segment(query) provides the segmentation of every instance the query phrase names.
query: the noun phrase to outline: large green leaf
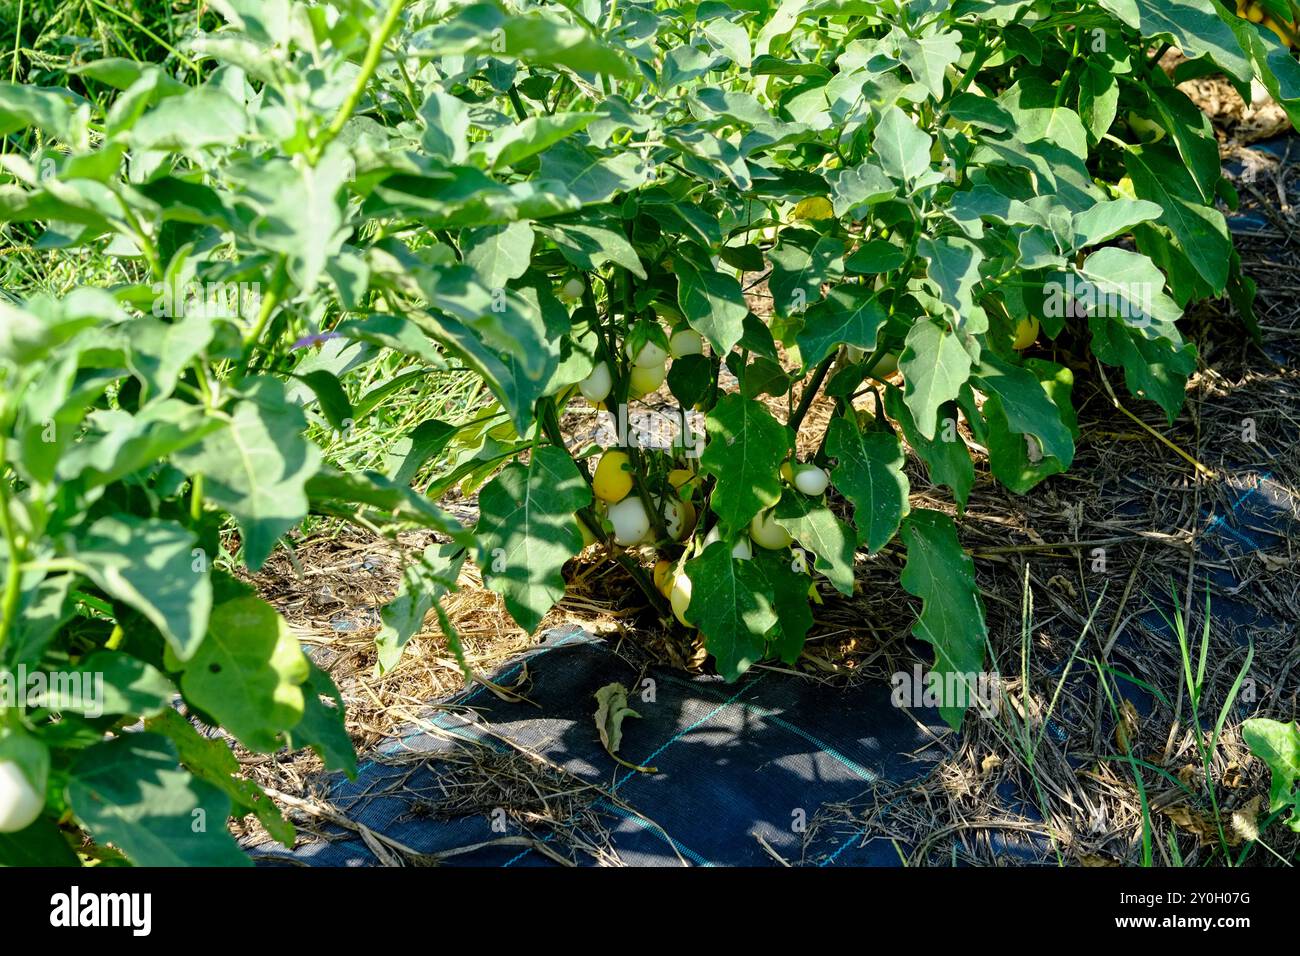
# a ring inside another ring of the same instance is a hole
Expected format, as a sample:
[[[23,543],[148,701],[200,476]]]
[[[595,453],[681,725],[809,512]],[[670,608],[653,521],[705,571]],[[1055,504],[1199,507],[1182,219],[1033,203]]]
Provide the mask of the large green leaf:
[[[303,486],[316,473],[320,460],[319,450],[302,436],[307,424],[301,409],[288,401],[282,381],[260,375],[249,381],[244,399],[236,403],[227,426],[176,457],[176,464],[191,474],[200,473],[205,476],[204,495],[236,517],[242,534],[245,561],[251,571],[260,569],[281,535],[296,525],[307,513],[307,498]]]
[[[730,543],[718,540],[684,565],[684,570],[691,583],[691,599],[684,617],[701,630],[707,651],[715,656],[719,673],[727,680],[734,680],[764,656],[768,632],[778,625],[779,619],[770,599],[765,596],[766,584],[762,571],[751,561],[738,560],[732,556]]]
[[[1009,413],[1008,406],[1018,406],[1019,398],[1010,401],[998,392],[987,395],[981,411],[987,427],[986,443],[988,447],[990,470],[1001,483],[1018,494],[1024,494],[1047,477],[1066,471],[1071,463],[1069,459],[1062,459],[1046,450],[1040,439],[1027,437],[1033,433],[1019,430],[1031,416]],[[1070,401],[1074,374],[1067,368],[1046,360],[1026,360],[1027,371],[1035,376],[1074,441],[1078,438],[1077,422]],[[1039,401],[1031,398],[1025,405],[1045,417],[1049,416]],[[1073,441],[1068,447],[1073,453]]]
[[[66,797],[74,814],[98,842],[117,846],[138,866],[251,866],[228,831],[226,824],[231,808],[230,798],[216,787],[195,777],[180,766],[177,750],[170,740],[154,733],[127,733],[84,750],[71,767]]]
[[[101,517],[75,542],[74,555],[98,587],[140,612],[161,632],[172,652],[181,660],[189,660],[203,639],[212,606],[212,586],[207,571],[210,559],[192,554],[198,543],[194,535],[176,523],[157,519],[144,519],[124,514]]]
[[[511,280],[521,277],[528,268],[534,242],[534,233],[527,222],[515,222],[502,226],[491,226],[472,231],[467,238],[465,260],[478,274],[484,285],[490,288],[502,288]]]
[[[826,453],[838,461],[831,473],[833,485],[853,503],[859,542],[874,554],[892,538],[908,508],[909,483],[902,469],[905,459],[901,443],[895,434],[885,431],[862,431],[848,417],[833,418],[828,427]]]
[[[302,686],[304,697],[304,711],[302,719],[285,734],[286,746],[291,750],[306,746],[316,752],[328,770],[341,770],[354,780],[357,773],[356,753],[345,725],[344,703],[341,694],[330,677],[309,659],[310,674]]]
[[[845,595],[853,594],[854,585],[854,559],[857,547],[857,535],[853,528],[838,518],[822,499],[808,497],[793,490],[786,490],[774,510],[774,521],[793,537],[798,545],[812,551],[815,557],[814,568],[826,576],[835,588]]]
[[[1290,808],[1287,826],[1300,833],[1300,790],[1296,786],[1300,778],[1300,729],[1294,721],[1287,723],[1264,718],[1255,718],[1242,722],[1242,736],[1252,754],[1261,760],[1270,768],[1271,774],[1269,811],[1273,813]]]
[[[714,477],[716,483],[710,499],[710,507],[718,517],[724,537],[730,537],[743,530],[759,512],[775,505],[781,494],[779,470],[791,447],[791,438],[788,428],[778,422],[761,402],[734,394],[723,397],[706,417],[707,444],[700,458],[700,473]]]
[[[101,650],[90,653],[73,667],[64,669],[51,678],[45,691],[29,703],[54,711],[97,717],[107,714],[118,715],[153,715],[167,708],[175,695],[175,688],[165,675],[150,664],[124,653]]]
[[[717,353],[725,355],[742,338],[744,319],[748,311],[739,283],[734,277],[709,268],[699,268],[684,256],[677,258],[678,302],[683,314],[692,328],[706,338]]]
[[[796,338],[805,369],[820,363],[830,352],[841,344],[856,346],[868,351],[875,349],[878,331],[888,318],[887,312],[869,286],[848,282],[831,289],[825,298],[810,308],[804,318],[804,323]]]
[[[901,533],[908,554],[901,578],[902,585],[909,593],[922,599],[922,611],[912,630],[916,637],[931,644],[935,650],[934,674],[948,686],[954,681],[969,694],[982,667],[987,633],[983,608],[976,585],[972,560],[961,548],[953,521],[947,515],[927,509],[915,509],[903,523]],[[960,727],[964,709],[956,700],[948,700],[939,709],[946,722],[956,730]]]
[[[592,502],[591,492],[568,453],[555,445],[534,448],[527,463],[513,462],[480,491],[480,517],[475,534],[480,568],[485,585],[503,595],[507,610],[519,625],[531,634],[548,611],[564,594],[563,564],[582,550],[582,538],[574,513]]]
[[[202,736],[192,723],[175,710],[167,709],[145,723],[147,731],[167,737],[176,748],[182,766],[200,780],[207,782],[226,794],[231,800],[235,814],[253,813],[272,837],[288,848],[292,848],[296,831],[257,783],[243,777],[241,767],[229,744],[223,739]]]
[[[928,439],[933,439],[937,413],[940,406],[956,398],[961,387],[969,377],[972,360],[955,335],[945,324],[922,318],[916,322],[909,331],[898,363],[905,380],[904,398],[916,421],[920,433]]]
[[[192,658],[185,665],[180,684],[186,700],[215,718],[249,749],[268,753],[278,748],[281,733],[297,725],[304,713],[303,683],[309,676],[308,660],[285,620],[273,607],[254,595],[243,595],[217,604],[213,609],[207,635]]]
[[[1128,325],[1107,318],[1089,317],[1088,324],[1091,335],[1091,348],[1101,363],[1124,368],[1126,384],[1134,395],[1156,401],[1164,410],[1171,425],[1183,403],[1187,379],[1196,369],[1196,347],[1191,343],[1172,344],[1163,339],[1152,339]]]
[[[1125,166],[1138,197],[1159,205],[1164,211],[1157,221],[1171,231],[1181,250],[1216,293],[1221,293],[1225,287],[1232,244],[1224,217],[1219,211],[1205,202],[1185,163],[1175,154],[1158,145],[1145,147],[1130,147],[1125,156]]]
[[[1033,435],[1038,441],[1044,454],[1056,458],[1067,468],[1072,461],[1074,453],[1073,437],[1052,397],[1033,373],[1006,360],[987,349],[982,354],[980,364],[972,370],[972,381],[983,393],[997,396],[1011,430],[1022,435]]]
[[[1101,6],[1132,27],[1138,29],[1145,38],[1170,37],[1190,60],[1207,55],[1230,76],[1243,83],[1248,83],[1252,75],[1251,67],[1229,27],[1220,17],[1211,0],[1100,0]]]
[[[946,403],[939,408],[933,438],[928,439],[920,433],[900,389],[891,385],[885,391],[885,407],[889,416],[898,423],[909,446],[926,463],[931,481],[949,487],[960,508],[964,509],[975,481],[974,465],[968,448],[958,429],[957,409],[955,403]]]
[[[930,151],[933,140],[931,136],[919,129],[914,121],[896,106],[890,106],[884,112],[875,132],[873,143],[873,152],[887,174],[906,183],[915,179],[930,169]]]

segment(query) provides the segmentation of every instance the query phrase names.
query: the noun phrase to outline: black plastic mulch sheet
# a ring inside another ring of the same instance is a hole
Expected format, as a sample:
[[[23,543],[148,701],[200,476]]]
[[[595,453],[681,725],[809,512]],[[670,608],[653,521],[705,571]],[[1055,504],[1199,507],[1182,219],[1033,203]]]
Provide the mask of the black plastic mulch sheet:
[[[710,676],[687,677],[654,667],[644,676],[654,681],[655,702],[640,699],[639,673],[612,652],[607,644],[578,629],[548,631],[542,644],[493,678],[508,687],[526,662],[529,676],[528,699],[541,706],[503,701],[479,685],[451,702],[470,705],[494,732],[546,757],[573,775],[616,795],[621,806],[601,797],[596,801],[620,860],[629,865],[779,865],[760,840],[789,862],[816,865],[896,865],[898,852],[886,841],[861,842],[848,826],[837,833],[823,827],[805,847],[806,824],[826,804],[853,800],[878,780],[908,780],[932,767],[925,749],[944,728],[935,713],[892,707],[888,684],[868,684],[847,691],[768,671],[730,685]],[[490,814],[439,821],[411,811],[414,804],[440,799],[438,754],[459,745],[433,733],[416,732],[386,750],[429,752],[430,759],[416,768],[365,762],[356,781],[339,778],[328,796],[351,819],[424,854],[463,847],[519,833],[494,831]],[[621,767],[603,750],[594,721],[596,690],[617,680],[629,688],[639,718],[626,718],[619,755],[627,761],[656,768],[652,775]],[[298,862],[328,866],[374,865],[377,861],[363,841],[340,830],[340,839],[306,844],[292,851]],[[448,859],[450,865],[507,866],[554,864],[546,856],[528,847],[492,847]],[[430,719],[444,731],[502,750],[510,749],[460,714],[442,712]],[[595,862],[579,853],[576,863]],[[541,827],[537,839],[551,839]]]

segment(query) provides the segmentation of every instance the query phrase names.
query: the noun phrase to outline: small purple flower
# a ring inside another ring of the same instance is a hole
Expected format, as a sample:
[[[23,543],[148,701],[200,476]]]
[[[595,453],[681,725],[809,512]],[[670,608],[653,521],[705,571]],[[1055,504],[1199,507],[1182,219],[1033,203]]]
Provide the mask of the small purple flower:
[[[291,348],[296,349],[314,346],[318,346],[331,339],[340,337],[338,332],[333,331],[317,333],[303,337],[292,343]]]

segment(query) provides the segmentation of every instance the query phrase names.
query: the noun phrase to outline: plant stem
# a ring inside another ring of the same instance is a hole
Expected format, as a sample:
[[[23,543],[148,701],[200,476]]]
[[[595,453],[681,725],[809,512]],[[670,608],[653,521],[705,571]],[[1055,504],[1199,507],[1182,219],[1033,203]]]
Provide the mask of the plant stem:
[[[787,425],[793,431],[797,433],[836,357],[836,352],[831,352],[818,366],[812,379],[802,392],[800,402]]]
[[[0,653],[3,650],[16,617],[21,593],[21,583],[23,552],[10,512],[10,499],[8,478],[0,474],[0,530],[6,543],[8,558],[3,594],[0,598]],[[6,438],[0,433],[0,463],[4,463]]]
[[[392,0],[379,28],[372,36],[356,80],[342,106],[329,125],[314,142],[308,152],[308,161],[314,166],[328,145],[336,138],[353,114],[378,66],[385,44],[395,31],[407,0]]]

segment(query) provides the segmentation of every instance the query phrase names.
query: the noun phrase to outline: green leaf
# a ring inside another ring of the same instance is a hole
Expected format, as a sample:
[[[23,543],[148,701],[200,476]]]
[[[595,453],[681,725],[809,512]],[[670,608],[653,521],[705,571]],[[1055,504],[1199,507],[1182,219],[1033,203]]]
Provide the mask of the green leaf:
[[[601,115],[593,112],[572,112],[535,116],[531,116],[521,122],[498,129],[482,148],[489,167],[494,170],[515,165],[530,157],[542,152],[572,133],[584,128]]]
[[[972,290],[980,278],[979,267],[984,258],[980,249],[968,240],[958,237],[948,237],[935,241],[924,235],[917,243],[917,254],[927,261],[927,275],[938,291],[940,299],[952,312],[950,320],[954,330],[975,333],[985,331],[987,323],[972,317],[976,312],[972,298]]]
[[[509,281],[523,276],[529,265],[534,243],[533,231],[527,222],[515,222],[500,226],[491,226],[472,231],[463,245],[465,249],[465,262],[473,268],[485,286],[492,288],[504,288]]]
[[[914,121],[896,106],[890,106],[885,110],[875,131],[872,150],[885,172],[895,179],[908,183],[930,169],[930,151],[933,141],[929,135],[918,128]]]
[[[1164,292],[1164,276],[1147,256],[1116,247],[1105,247],[1089,255],[1078,271],[1088,282],[1076,290],[1075,299],[1089,315],[1103,317],[1149,339],[1161,338],[1179,345],[1182,340],[1175,323],[1182,317],[1182,310]],[[1071,314],[1066,303],[1057,300],[1061,291],[1069,292],[1068,282],[1064,290],[1054,286],[1045,305],[1052,314],[1063,316]]]
[[[1157,145],[1148,147],[1130,147],[1125,156],[1125,167],[1132,180],[1135,193],[1141,199],[1149,200],[1162,207],[1163,213],[1157,221],[1171,231],[1181,250],[1218,295],[1224,290],[1232,247],[1225,219],[1219,211],[1205,203],[1185,164],[1166,149]]]
[[[767,635],[778,623],[778,616],[770,601],[764,594],[766,583],[762,572],[754,562],[734,559],[728,541],[717,541],[710,545],[698,556],[686,562],[684,571],[691,583],[691,599],[684,616],[701,631],[707,651],[715,657],[718,670],[725,680],[733,681],[764,656]]]
[[[569,141],[560,141],[542,155],[540,173],[543,178],[561,183],[584,204],[604,203],[619,193],[632,191],[648,182],[653,176],[652,168],[635,152],[624,152],[608,157],[603,157],[591,150]]]
[[[763,583],[761,594],[771,605],[778,620],[766,634],[765,656],[775,656],[789,664],[795,663],[801,655],[807,633],[814,623],[808,595],[811,582],[806,570],[806,561],[793,561],[790,552],[783,549],[775,551],[758,548],[752,558],[746,562],[759,572]]]
[[[789,430],[774,418],[763,403],[734,394],[724,395],[706,417],[707,444],[699,460],[701,473],[715,477],[716,483],[709,505],[719,518],[722,535],[729,538],[744,530],[754,516],[775,504],[781,495],[780,466],[787,456],[792,444]]]
[[[248,595],[221,602],[213,608],[207,635],[192,658],[185,665],[180,684],[186,700],[210,715],[251,750],[268,753],[278,749],[280,734],[298,724],[305,710],[302,685],[309,675],[308,661],[288,624],[274,608],[256,596]]]
[[[175,710],[169,708],[145,722],[145,730],[166,737],[176,748],[181,765],[198,779],[212,785],[229,796],[235,814],[253,813],[270,835],[287,848],[292,849],[296,833],[295,828],[284,818],[279,809],[256,782],[243,778],[240,764],[225,739],[202,736],[192,723]]]
[[[960,40],[962,35],[953,29],[941,32],[927,33],[915,39],[909,37],[901,39],[898,46],[898,57],[916,80],[928,89],[935,100],[943,100],[945,75],[948,68],[957,62],[961,56]]]
[[[1160,218],[1163,211],[1158,204],[1142,200],[1133,200],[1123,198],[1099,202],[1089,209],[1074,215],[1072,219],[1073,249],[1080,249],[1105,242],[1128,233],[1138,223]]]
[[[485,585],[504,596],[506,608],[516,622],[529,633],[537,629],[545,615],[564,594],[563,564],[582,549],[582,537],[573,513],[591,503],[591,492],[568,453],[560,447],[545,446],[533,449],[528,463],[513,462],[479,492],[480,517],[475,533],[479,563]]]
[[[1011,363],[985,348],[979,365],[973,369],[971,377],[975,386],[986,394],[997,396],[1011,430],[1022,435],[1032,435],[1040,442],[1043,454],[1057,458],[1065,468],[1073,461],[1074,442],[1069,428],[1062,419],[1062,412],[1054,403],[1048,391],[1032,372]]]
[[[1119,96],[1119,84],[1114,73],[1108,68],[1111,64],[1093,62],[1089,60],[1080,79],[1079,110],[1080,117],[1093,142],[1098,141],[1109,131],[1116,118]]]
[[[698,268],[683,256],[675,258],[678,283],[678,304],[689,325],[707,339],[716,353],[725,355],[740,341],[744,330],[744,319],[749,310],[739,283],[734,277],[709,268]]]
[[[357,772],[356,753],[345,726],[345,709],[341,694],[329,676],[309,659],[310,673],[302,686],[304,697],[304,711],[302,719],[286,733],[286,745],[290,750],[308,746],[321,758],[327,770],[342,770],[350,779],[355,779]]]
[[[101,650],[93,652],[71,667],[62,669],[57,681],[52,679],[49,686],[30,704],[54,711],[97,717],[104,715],[153,715],[167,708],[175,694],[175,688],[164,674],[149,664],[125,653]]]
[[[470,108],[466,101],[441,91],[434,91],[428,95],[419,108],[419,116],[424,125],[420,146],[429,155],[443,159],[448,163],[458,165],[464,162],[468,153],[468,133],[471,125]]]
[[[207,571],[208,559],[197,562],[192,552],[198,545],[197,537],[174,522],[122,514],[105,516],[96,521],[74,545],[74,555],[98,587],[143,614],[162,634],[172,652],[181,660],[189,660],[203,639],[212,606],[212,587]]]
[[[838,171],[830,177],[833,211],[836,217],[842,217],[851,213],[853,219],[862,219],[870,207],[893,197],[897,192],[897,187],[878,165],[867,161],[856,166]]]
[[[170,396],[181,373],[191,360],[208,346],[215,332],[215,324],[199,310],[187,310],[186,314],[170,323],[148,316],[136,320],[130,325],[128,361],[131,371],[140,379],[142,386],[142,401]]]
[[[88,489],[110,484],[194,445],[222,428],[222,422],[207,416],[202,408],[173,398],[153,403],[134,415],[118,409],[102,409],[89,413],[85,434],[59,459],[56,474],[62,481],[69,482],[79,479]]]
[[[874,239],[860,245],[844,262],[845,270],[852,273],[873,275],[891,271],[903,265],[906,260],[906,254],[902,249],[887,240]]]
[[[893,537],[909,507],[909,482],[903,471],[905,456],[898,436],[886,431],[862,431],[848,418],[841,416],[832,419],[828,427],[826,450],[828,455],[838,461],[830,475],[835,488],[852,502],[859,543],[865,544],[870,554],[877,552]]]
[[[796,336],[804,370],[816,365],[842,343],[852,345],[868,351],[875,349],[878,331],[889,317],[874,291],[868,286],[855,283],[847,283],[832,288],[823,300],[811,307],[805,315],[803,327]]]
[[[1223,178],[1217,139],[1209,117],[1179,89],[1158,85],[1152,92],[1152,104],[1159,116],[1162,125],[1167,131],[1205,203],[1214,203],[1217,183]]]
[[[797,542],[815,554],[814,569],[826,576],[837,590],[846,595],[852,595],[854,586],[854,561],[857,545],[857,535],[853,528],[835,516],[822,499],[813,499],[788,489],[783,494],[773,513],[775,522],[789,533]]]
[[[1270,796],[1269,812],[1278,812],[1289,807],[1291,812],[1286,822],[1291,829],[1300,832],[1300,791],[1295,790],[1300,777],[1300,729],[1294,721],[1289,724],[1265,718],[1254,718],[1242,722],[1242,736],[1252,754],[1264,762],[1271,770]]]
[[[58,88],[47,88],[9,83],[0,83],[0,136],[7,136],[31,126],[35,126],[76,150],[86,150],[89,145],[90,104],[69,90]]]
[[[901,389],[889,385],[885,392],[885,407],[888,414],[901,428],[908,444],[926,464],[931,482],[949,487],[960,509],[964,511],[975,480],[974,465],[967,447],[958,430],[957,408],[952,402],[939,406],[933,439],[928,439],[921,434],[905,401]]]
[[[66,796],[71,810],[99,844],[114,844],[139,866],[251,866],[251,861],[241,851],[225,826],[232,806],[229,797],[214,786],[195,777],[179,765],[177,750],[169,739],[152,733],[128,733],[84,750],[72,764]]]
[[[50,868],[55,867],[78,867],[82,865],[63,832],[51,818],[40,817],[26,828],[15,833],[0,833],[0,867]]]
[[[1088,319],[1092,351],[1102,363],[1124,368],[1126,383],[1130,392],[1139,397],[1156,401],[1164,410],[1171,426],[1183,402],[1187,379],[1196,369],[1196,347],[1190,343],[1173,344],[1163,339],[1152,339],[1127,324],[1103,317],[1093,316]]]
[[[423,626],[424,620],[437,601],[456,588],[456,581],[466,556],[465,549],[453,544],[428,546],[419,559],[406,565],[395,598],[381,609],[382,627],[375,639],[378,652],[377,671],[380,675],[393,668],[399,661],[405,645]]]
[[[1138,29],[1146,39],[1168,36],[1190,60],[1207,55],[1230,76],[1239,82],[1248,83],[1252,75],[1251,68],[1232,32],[1220,17],[1210,0],[1100,0],[1101,6],[1129,25]]]
[[[680,403],[683,408],[695,408],[703,402],[711,390],[712,385],[711,364],[707,357],[698,354],[684,356],[671,362],[667,376],[667,383],[672,394]]]
[[[429,497],[374,472],[339,472],[326,466],[308,480],[305,487],[313,511],[348,518],[356,517],[356,504],[363,504],[375,510],[367,516],[372,521],[386,518],[403,522],[412,522],[445,535],[462,544],[469,543],[469,534],[457,520],[433,504]]]
[[[324,369],[317,369],[300,376],[315,395],[321,411],[330,425],[339,432],[346,432],[354,419],[353,410],[349,399],[338,379],[332,372]]]
[[[775,313],[780,316],[799,315],[820,299],[822,285],[840,275],[843,269],[844,244],[838,239],[802,229],[788,229],[782,232],[780,243],[768,253],[773,268],[768,283]]]
[[[600,225],[580,223],[570,223],[545,230],[546,234],[554,241],[567,261],[585,272],[596,272],[607,263],[615,263],[641,279],[647,278],[644,268],[632,245],[620,231]]]
[[[281,535],[297,525],[307,512],[306,481],[316,473],[321,458],[318,449],[302,437],[307,423],[301,409],[287,400],[283,382],[259,375],[248,381],[244,399],[235,404],[228,427],[206,438],[198,448],[187,449],[176,457],[176,464],[191,474],[202,473],[205,477],[204,493],[209,500],[230,512],[240,524],[245,562],[251,571],[260,569]]]
[[[342,144],[334,142],[315,165],[278,158],[229,170],[229,175],[238,175],[240,192],[237,200],[249,222],[240,235],[255,247],[284,257],[290,277],[301,290],[311,291],[332,259],[338,256],[352,228],[346,221],[340,197],[351,173],[353,161],[349,152]],[[177,97],[166,102],[175,103],[182,99]]]
[[[1023,495],[1048,476],[1065,472],[1071,463],[1045,451],[1042,442],[1017,428],[1007,410],[1007,402],[997,394],[988,394],[981,410],[987,427],[986,443],[988,448],[990,469],[995,477],[1015,493]],[[1068,368],[1042,360],[1026,360],[1026,369],[1037,378],[1073,439],[1078,439],[1077,421],[1070,401],[1074,375]]]
[[[248,111],[221,89],[215,85],[196,88],[181,95],[168,97],[146,112],[134,124],[126,135],[134,150],[172,151],[185,153],[214,146],[235,145],[244,135]]]
[[[959,686],[968,687],[983,666],[987,630],[975,580],[973,561],[962,550],[953,521],[946,514],[926,509],[915,509],[903,522],[901,533],[908,554],[901,578],[902,586],[911,594],[922,599],[922,612],[912,629],[913,636],[932,644],[935,652],[934,674],[943,679],[944,686],[953,686],[948,675],[953,675]],[[959,729],[964,711],[954,700],[938,708],[946,722],[955,730]]]
[[[904,398],[924,438],[933,439],[937,413],[940,406],[956,398],[961,387],[968,379],[971,366],[970,356],[946,325],[924,318],[917,321],[909,331],[898,363],[905,380]]]
[[[423,466],[431,459],[441,454],[459,431],[459,427],[436,419],[428,419],[421,422],[405,437],[394,443],[387,453],[385,471],[395,485],[408,486]]]

